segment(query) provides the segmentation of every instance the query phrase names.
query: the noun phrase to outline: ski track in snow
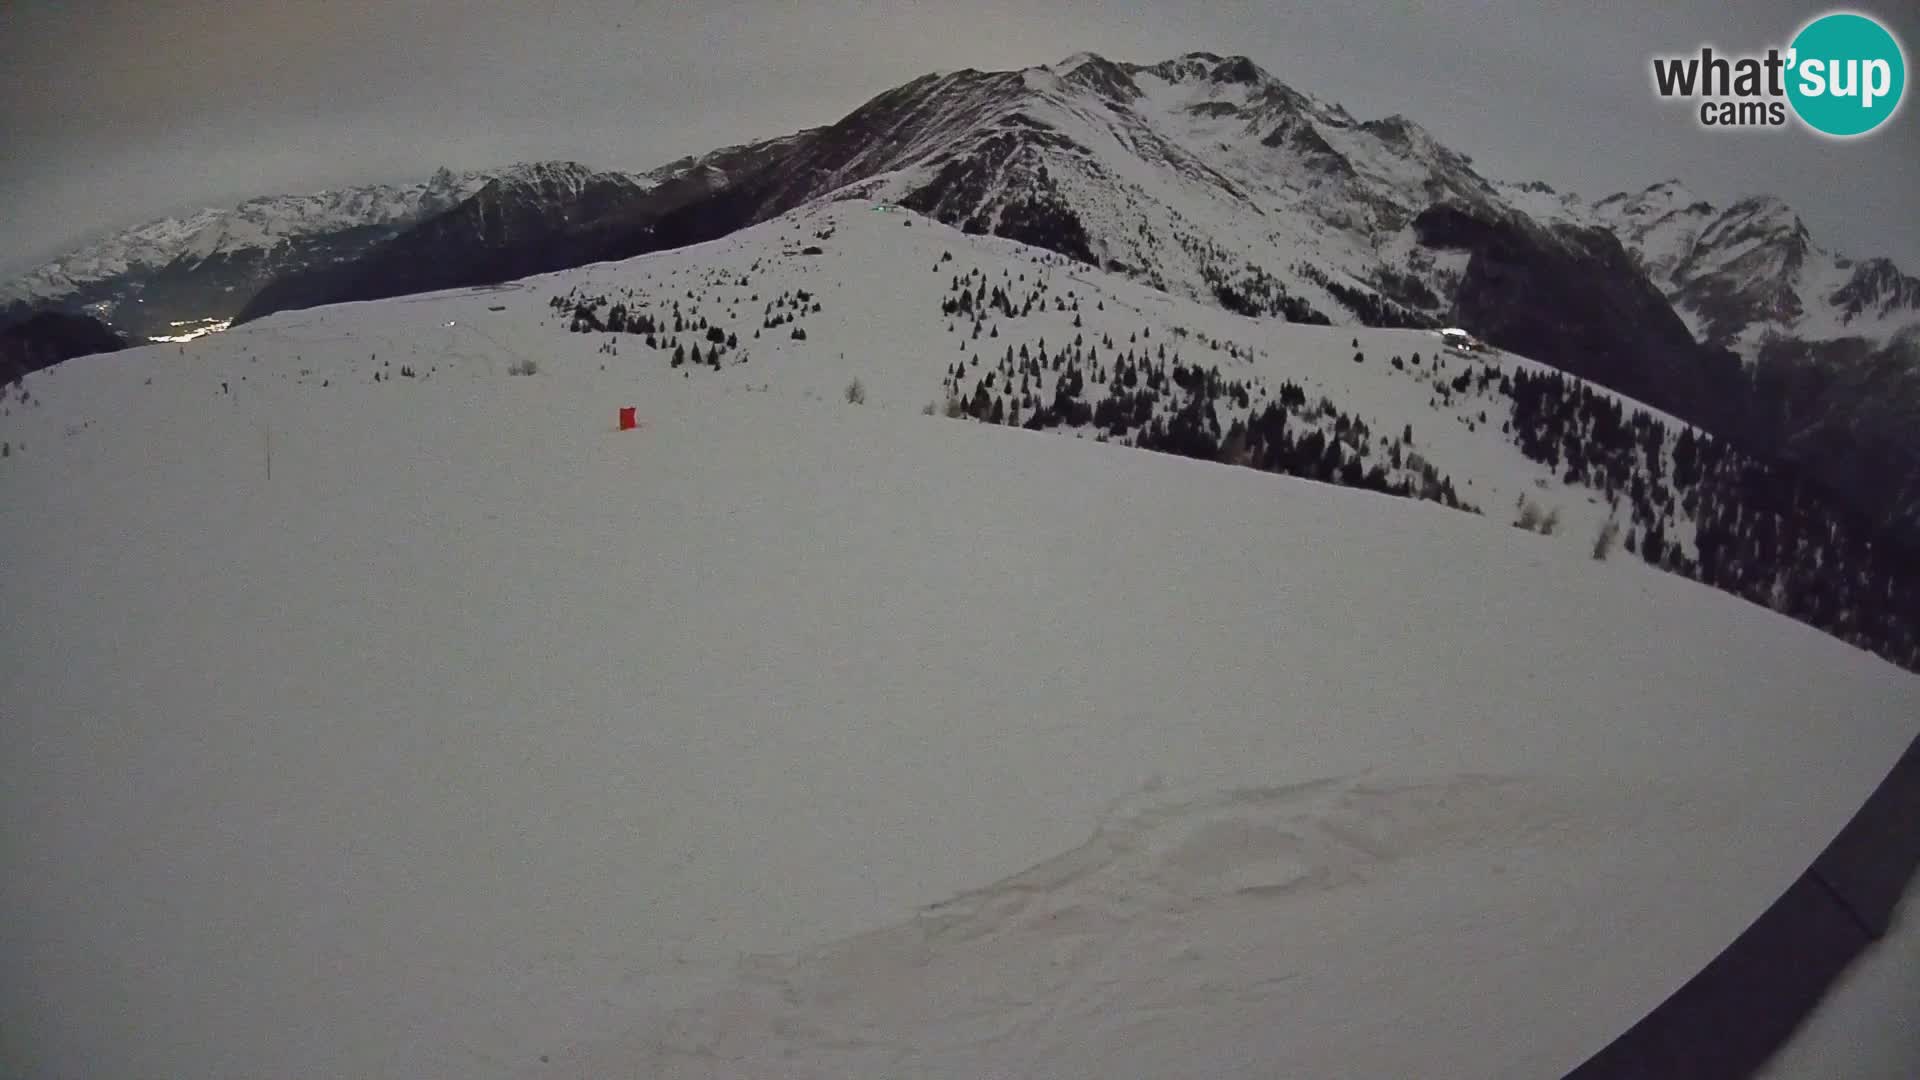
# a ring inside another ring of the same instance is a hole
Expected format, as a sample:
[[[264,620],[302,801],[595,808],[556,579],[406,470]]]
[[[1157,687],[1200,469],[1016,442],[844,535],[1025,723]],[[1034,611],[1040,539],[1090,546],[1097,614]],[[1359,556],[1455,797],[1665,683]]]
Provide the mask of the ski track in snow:
[[[1400,1025],[1479,1024],[1444,994],[1426,1001],[1432,1015],[1338,1016],[1319,1004],[1342,980],[1336,956],[1380,945],[1377,925],[1363,931],[1333,915],[1347,890],[1419,888],[1449,874],[1499,880],[1516,850],[1548,849],[1572,863],[1604,829],[1640,823],[1620,791],[1606,804],[1537,778],[1464,774],[1424,780],[1347,777],[1261,788],[1179,792],[1154,786],[1110,811],[1088,842],[1013,877],[932,906],[909,921],[804,952],[748,958],[726,989],[674,1011],[640,1032],[561,1056],[547,1075],[594,1076],[629,1067],[655,1076],[828,1077],[924,1075],[1061,1076],[1220,1074],[1255,1058],[1287,1075],[1325,1061],[1324,1050],[1280,1036],[1274,1017],[1378,1030],[1377,1053],[1347,1045],[1353,1075],[1451,1074],[1450,1066],[1485,1067],[1387,1037]],[[1495,917],[1496,908],[1465,912],[1436,905],[1394,931],[1416,937]],[[1525,1066],[1545,1070],[1557,1063],[1545,1055]],[[1516,875],[1515,897],[1528,893],[1524,873]]]

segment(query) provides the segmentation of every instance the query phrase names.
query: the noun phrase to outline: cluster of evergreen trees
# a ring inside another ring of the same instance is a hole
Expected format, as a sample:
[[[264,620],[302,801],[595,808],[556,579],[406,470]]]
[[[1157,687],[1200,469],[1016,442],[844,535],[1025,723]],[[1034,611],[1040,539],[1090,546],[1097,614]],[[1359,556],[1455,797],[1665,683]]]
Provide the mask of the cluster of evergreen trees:
[[[1318,325],[1331,325],[1331,320],[1304,299],[1290,294],[1281,282],[1260,266],[1243,261],[1239,271],[1231,273],[1223,269],[1233,258],[1216,242],[1181,232],[1177,236],[1198,268],[1203,281],[1223,308],[1246,317],[1279,317],[1289,322]]]
[[[1373,451],[1373,437],[1365,422],[1337,410],[1329,400],[1323,399],[1317,410],[1321,419],[1332,417],[1331,429],[1311,423],[1299,437],[1292,430],[1299,420],[1313,418],[1304,405],[1304,394],[1290,384],[1283,388],[1282,398],[1255,415],[1243,430],[1237,421],[1226,445],[1232,460],[1264,470],[1405,497],[1432,501],[1453,509],[1479,513],[1479,509],[1460,498],[1451,480],[1412,449],[1410,431],[1404,431],[1389,442],[1383,461]],[[1243,459],[1234,453],[1243,445]]]
[[[721,368],[724,356],[739,349],[739,334],[711,321],[691,305],[683,309],[680,299],[673,300],[668,309],[657,313],[638,305],[645,297],[636,298],[632,289],[623,290],[618,298],[586,294],[577,288],[550,298],[549,309],[568,317],[571,332],[639,336],[648,348],[671,354],[670,365],[677,368],[687,365]],[[807,289],[787,291],[764,303],[762,330],[791,325],[790,338],[805,341],[806,333],[797,323],[805,315],[823,311],[822,303]],[[718,283],[748,288],[745,275]],[[616,346],[608,342],[599,349],[603,354],[618,355]],[[760,302],[758,293],[751,295],[751,302]],[[689,300],[696,295],[689,289]]]
[[[1325,289],[1365,325],[1371,327],[1430,329],[1439,325],[1437,320],[1376,293],[1349,285],[1332,278],[1318,267],[1303,262],[1295,265],[1295,272]]]
[[[1278,281],[1262,272],[1236,285],[1220,280],[1209,281],[1215,298],[1225,310],[1250,317],[1278,317],[1290,322],[1318,325],[1331,325],[1331,320],[1305,300],[1287,293]]]
[[[1037,305],[1043,313],[1048,310],[1047,297],[1044,285],[1034,287],[1025,292],[1017,303],[1003,285],[995,284],[989,291],[984,279],[977,284],[956,277],[950,288],[952,294],[942,301],[942,312],[949,316],[979,317],[992,313],[1007,319],[1031,317]],[[1065,298],[1054,296],[1052,310],[1079,312],[1077,299],[1070,304]]]
[[[1331,325],[1331,320],[1304,299],[1290,294],[1280,282],[1261,268],[1249,267],[1249,273],[1236,282],[1229,282],[1210,265],[1202,269],[1203,279],[1209,284],[1217,301],[1227,310],[1249,317],[1279,317],[1289,322],[1316,325]]]
[[[1098,439],[1203,460],[1225,462],[1405,497],[1431,500],[1457,509],[1478,511],[1460,499],[1451,481],[1413,451],[1410,429],[1388,439],[1376,438],[1364,420],[1342,412],[1327,398],[1310,404],[1304,389],[1289,381],[1273,397],[1258,381],[1228,377],[1215,366],[1190,363],[1164,342],[1150,344],[1151,328],[1130,334],[1122,345],[1109,334],[1094,342],[1077,332],[1071,342],[1050,348],[1043,337],[1036,345],[1006,345],[1001,356],[989,363],[979,353],[951,364],[945,378],[950,412],[986,422],[1032,429],[1093,429]],[[977,298],[967,310],[951,295],[942,304],[948,313],[985,310]],[[965,283],[961,295],[984,295],[994,304],[994,292]]]
[[[1063,295],[1052,291],[1047,276],[1038,274],[1030,285],[1024,272],[1016,276],[1009,270],[1002,270],[1002,280],[990,284],[986,274],[976,268],[952,276],[941,305],[942,313],[950,317],[965,317],[975,321],[976,337],[979,321],[992,314],[1004,319],[1025,318],[1037,312],[1080,313],[1080,300],[1072,289]],[[942,256],[942,264],[952,259],[948,252]]]
[[[669,311],[656,315],[651,312],[630,307],[623,301],[613,303],[603,318],[599,310],[609,302],[607,296],[584,296],[576,293],[552,298],[548,304],[557,311],[570,311],[569,330],[579,333],[601,333],[642,337],[647,348],[670,353],[670,365],[677,368],[687,365],[720,368],[725,353],[738,347],[737,335],[722,328],[694,310],[683,310],[678,300],[673,302]],[[609,342],[599,350],[608,355],[618,355],[617,349]],[[683,342],[682,334],[694,339]]]
[[[772,329],[795,322],[806,314],[821,312],[822,305],[809,291],[802,289],[791,292],[784,292],[779,296],[767,302],[763,311],[762,329]]]
[[[1631,508],[1624,546],[1649,563],[1740,596],[1818,628],[1909,669],[1920,670],[1920,562],[1905,546],[1873,529],[1862,516],[1791,467],[1762,461],[1686,427],[1675,435],[1665,422],[1637,410],[1629,417],[1618,400],[1557,373],[1521,372],[1501,384],[1512,399],[1512,435],[1524,454],[1562,473],[1565,482],[1584,484]],[[1695,554],[1689,555],[1684,541],[1691,526]]]
[[[1376,271],[1374,281],[1380,293],[1405,307],[1420,311],[1438,311],[1445,307],[1439,296],[1417,274],[1388,267]]]

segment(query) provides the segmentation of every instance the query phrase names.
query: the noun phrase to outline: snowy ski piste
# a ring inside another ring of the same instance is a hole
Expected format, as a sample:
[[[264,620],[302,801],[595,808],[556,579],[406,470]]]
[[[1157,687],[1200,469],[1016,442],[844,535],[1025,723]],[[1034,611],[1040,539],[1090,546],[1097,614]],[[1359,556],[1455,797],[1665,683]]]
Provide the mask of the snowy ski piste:
[[[37,1077],[773,1077],[1554,1076],[1576,1066],[1684,984],[1804,871],[1915,736],[1916,677],[1813,629],[1628,558],[1596,563],[1587,550],[1604,509],[1558,489],[1492,429],[1428,410],[1428,389],[1378,358],[1439,345],[1434,335],[1256,323],[987,240],[856,204],[807,211],[711,245],[479,290],[286,314],[195,342],[79,359],[30,377],[0,425],[13,454],[0,462],[0,809],[6,829],[0,888],[0,1072]],[[1071,438],[921,414],[963,346],[937,308],[950,277],[971,268],[1072,278],[1086,332],[1237,335],[1247,371],[1302,380],[1391,431],[1405,424],[1487,515]],[[748,362],[692,371],[607,335],[570,334],[548,298],[621,286],[735,318]],[[1522,491],[1566,502],[1562,535],[1522,533],[1501,516]],[[814,289],[823,310],[753,340],[763,297]],[[1885,999],[1885,969],[1863,969],[1851,992]]]

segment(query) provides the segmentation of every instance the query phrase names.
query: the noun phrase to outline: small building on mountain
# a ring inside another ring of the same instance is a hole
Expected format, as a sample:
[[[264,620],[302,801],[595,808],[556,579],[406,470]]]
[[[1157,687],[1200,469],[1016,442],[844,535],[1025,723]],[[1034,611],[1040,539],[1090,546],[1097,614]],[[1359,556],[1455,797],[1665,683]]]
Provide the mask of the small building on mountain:
[[[1465,330],[1457,328],[1441,329],[1440,334],[1444,347],[1454,352],[1464,355],[1471,355],[1484,351],[1484,345]]]

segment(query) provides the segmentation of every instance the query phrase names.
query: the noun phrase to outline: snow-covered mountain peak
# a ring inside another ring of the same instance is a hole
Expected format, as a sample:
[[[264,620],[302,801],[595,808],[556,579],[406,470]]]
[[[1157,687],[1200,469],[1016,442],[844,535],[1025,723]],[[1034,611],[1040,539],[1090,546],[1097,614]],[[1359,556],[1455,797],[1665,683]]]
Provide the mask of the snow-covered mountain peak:
[[[1618,208],[1620,212],[1635,210],[1642,213],[1671,211],[1703,202],[1678,178],[1671,178],[1651,185],[1637,192],[1619,192],[1601,199],[1594,204],[1596,209]]]
[[[1152,64],[1123,63],[1082,52],[1053,64],[1011,72],[966,71],[919,79],[881,95],[827,130],[780,171],[773,210],[840,191],[893,201],[970,229],[1030,240],[1097,265],[1130,267],[1145,280],[1185,295],[1210,297],[1252,289],[1251,309],[1339,320],[1341,311],[1396,309],[1432,286],[1396,290],[1399,300],[1381,296],[1376,282],[1429,272],[1402,261],[1418,240],[1406,231],[1419,213],[1441,201],[1494,219],[1512,217],[1466,156],[1452,151],[1404,115],[1362,125],[1343,109],[1290,87],[1244,56],[1192,53]],[[1418,301],[1432,311],[1391,316],[1419,323],[1439,317],[1440,299]]]
[[[1063,86],[1083,89],[1105,99],[1124,105],[1142,96],[1142,91],[1133,78],[1133,71],[1126,65],[1117,63],[1093,53],[1081,53],[1051,68]]]
[[[1208,51],[1194,51],[1173,58],[1143,67],[1162,79],[1172,82],[1206,81],[1219,83],[1232,82],[1252,83],[1271,78],[1247,57],[1238,55],[1225,57]]]
[[[1763,193],[1747,196],[1720,208],[1673,179],[1632,194],[1622,193],[1599,200],[1591,207],[1594,220],[1613,231],[1640,259],[1650,277],[1664,289],[1698,337],[1749,351],[1770,335],[1809,330],[1822,337],[1833,323],[1827,296],[1844,281],[1831,254],[1816,248],[1803,221],[1784,200]]]
[[[1743,197],[1726,208],[1714,224],[1713,230],[1723,232],[1736,231],[1756,239],[1763,238],[1794,245],[1803,251],[1812,245],[1810,234],[1801,218],[1784,200],[1769,194],[1756,194]]]
[[[1595,223],[1592,210],[1577,193],[1560,191],[1544,181],[1532,180],[1519,182],[1493,180],[1493,187],[1507,204],[1543,225],[1563,224],[1590,225]]]
[[[561,195],[576,193],[602,173],[578,161],[557,160],[516,164],[501,171],[487,187],[502,190],[525,189]]]
[[[1125,65],[1129,74],[1167,87],[1185,91],[1184,100],[1190,105],[1202,102],[1224,102],[1249,110],[1278,107],[1294,110],[1320,110],[1328,108],[1324,104],[1284,83],[1245,56],[1220,57],[1210,53],[1192,53],[1171,60],[1149,65]]]
[[[1913,314],[1920,311],[1920,279],[1902,272],[1889,258],[1877,257],[1839,268],[1852,270],[1845,283],[1833,292],[1829,298],[1847,320],[1864,316],[1868,318],[1886,318],[1904,313],[1911,320],[1895,336],[1911,342],[1920,338],[1920,319],[1914,319]]]
[[[1057,74],[1063,76],[1069,75],[1083,65],[1096,62],[1106,63],[1104,58],[1093,52],[1087,51],[1077,52],[1054,63],[1043,66]]]
[[[1669,180],[1632,193],[1617,193],[1596,201],[1589,210],[1593,220],[1614,232],[1632,250],[1637,252],[1648,272],[1656,281],[1666,282],[1692,254],[1700,232],[1719,213],[1711,203],[1699,198],[1677,180]]]
[[[1059,92],[1066,86],[1065,77],[1050,67],[1042,66],[1023,70],[1019,74],[1023,85],[1031,90],[1042,92],[1052,91]]]
[[[1403,114],[1393,114],[1386,117],[1365,122],[1361,126],[1389,145],[1411,150],[1425,150],[1438,144],[1429,133]]]
[[[1677,180],[1668,180],[1634,193],[1622,192],[1607,196],[1592,204],[1591,211],[1599,221],[1611,227],[1641,230],[1680,216],[1699,223],[1718,212],[1713,204],[1698,196]]]
[[[1394,114],[1384,118],[1360,123],[1360,129],[1374,136],[1388,150],[1453,176],[1477,195],[1492,195],[1492,188],[1472,168],[1472,158],[1443,144],[1422,126],[1403,114]]]
[[[1246,85],[1262,85],[1276,82],[1272,76],[1246,56],[1237,55],[1223,59],[1215,68],[1211,77],[1217,83],[1232,83]]]

